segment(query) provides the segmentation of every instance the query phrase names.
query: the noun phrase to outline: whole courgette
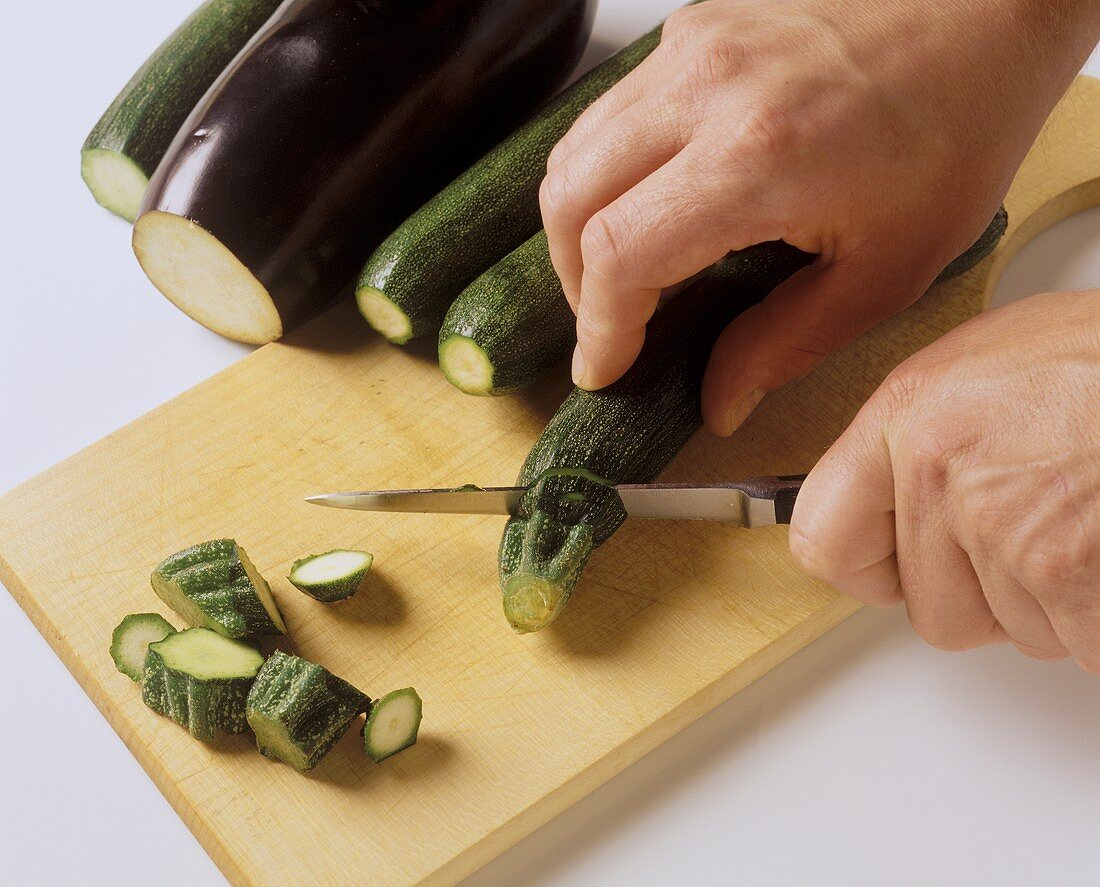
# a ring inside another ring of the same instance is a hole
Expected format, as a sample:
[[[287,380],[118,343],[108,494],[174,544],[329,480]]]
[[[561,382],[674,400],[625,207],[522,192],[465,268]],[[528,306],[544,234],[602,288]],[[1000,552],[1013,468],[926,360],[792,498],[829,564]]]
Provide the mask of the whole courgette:
[[[319,312],[352,281],[363,256],[416,207],[520,121],[565,79],[583,50],[591,26],[593,0],[377,0],[355,3],[344,0],[287,0],[221,76],[189,118],[152,178],[134,229],[134,249],[149,278],[172,301],[201,323],[228,337],[251,343],[267,342]]]
[[[283,0],[208,0],[189,16],[155,51],[133,75],[90,132],[81,150],[81,174],[98,204],[131,222],[135,219],[150,177],[192,109],[248,40],[270,16]]]
[[[517,633],[536,631],[551,623],[567,602],[592,551],[615,533],[626,514],[612,484],[652,482],[701,425],[700,388],[709,353],[718,335],[736,315],[764,297],[773,288],[814,258],[779,241],[759,245],[729,256],[666,305],[651,321],[643,350],[632,368],[614,384],[595,392],[573,389],[551,420],[524,462],[516,485],[532,487],[522,501],[520,514],[507,522],[498,556],[505,615]],[[1003,234],[1008,220],[1002,209],[973,247],[949,265],[940,280],[963,273],[992,250]]]
[[[448,310],[439,333],[439,364],[447,380],[466,393],[478,395],[504,395],[532,384],[552,366],[566,358],[575,344],[575,320],[550,259],[545,232],[540,232],[482,274],[463,291]],[[1003,233],[1005,219],[1002,212],[994,220],[971,249],[954,260],[942,273],[941,279],[956,276],[993,248]]]
[[[538,194],[551,150],[586,108],[644,60],[660,42],[660,26],[618,52],[553,99],[526,124],[513,133],[406,220],[376,250],[361,272],[356,293],[360,311],[373,328],[395,345],[438,332],[449,305],[472,280],[542,228]]]

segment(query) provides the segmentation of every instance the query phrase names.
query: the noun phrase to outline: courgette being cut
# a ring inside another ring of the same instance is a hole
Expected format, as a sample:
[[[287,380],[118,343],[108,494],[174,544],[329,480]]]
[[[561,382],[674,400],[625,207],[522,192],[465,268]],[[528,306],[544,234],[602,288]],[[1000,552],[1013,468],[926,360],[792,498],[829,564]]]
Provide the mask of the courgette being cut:
[[[81,171],[83,179],[100,205],[133,223],[150,178],[176,134],[205,92],[249,39],[279,6],[281,0],[208,0],[192,13],[155,51],[133,75],[88,135],[81,152]]]
[[[209,742],[219,730],[229,734],[243,733],[247,728],[246,702],[252,683],[264,662],[264,656],[253,647],[204,628],[194,628],[172,634],[148,647],[142,684],[142,698],[147,706],[188,729],[195,738]]]
[[[159,614],[144,613],[127,615],[113,631],[110,654],[118,670],[136,682],[140,682],[144,674],[146,654],[149,644],[159,641],[177,630]]]
[[[414,689],[410,687],[391,692],[373,703],[364,726],[364,740],[365,752],[377,763],[416,743],[422,717],[422,700]]]
[[[151,584],[159,598],[192,625],[206,627],[232,638],[285,634],[287,629],[269,586],[252,564],[244,550],[233,539],[219,539],[192,546],[165,559],[152,573]]]
[[[360,274],[356,292],[359,309],[371,326],[395,345],[438,332],[449,305],[476,277],[540,230],[541,222],[538,192],[550,152],[584,110],[647,57],[660,42],[660,26],[618,52],[546,104],[530,121],[513,133],[407,219],[374,252]]]
[[[288,578],[295,587],[319,601],[329,603],[345,600],[355,594],[373,564],[373,555],[363,551],[340,549],[335,549],[326,553],[310,556],[296,561],[293,565]]]
[[[737,315],[814,258],[781,242],[758,245],[729,256],[672,300],[651,321],[643,350],[632,368],[619,380],[600,391],[573,390],[552,418],[525,461],[516,484],[531,487],[520,503],[520,513],[506,523],[499,554],[500,577],[505,615],[517,633],[536,631],[553,622],[566,604],[592,552],[615,532],[626,516],[614,484],[652,482],[701,425],[700,388],[709,353],[719,333]],[[1003,234],[1007,219],[1002,210],[962,261],[953,262],[946,273],[960,274],[990,252]]]
[[[256,736],[260,753],[279,760],[302,772],[309,771],[322,759],[346,730],[354,716],[369,709],[370,699],[355,687],[320,666],[300,658],[277,651],[263,665],[247,698],[247,720]]]
[[[188,118],[151,180],[132,234],[135,253],[154,286],[191,317],[223,336],[254,344],[268,343],[321,311],[352,285],[366,255],[408,215],[521,121],[563,83],[583,51],[591,26],[595,0],[370,0],[287,0],[221,75]]]
[[[545,232],[540,232],[473,281],[449,307],[440,331],[439,364],[446,378],[463,392],[476,395],[504,395],[533,384],[552,366],[568,357],[575,343],[575,320],[551,262]],[[940,280],[959,275],[988,253],[1004,233],[1007,218],[1001,210],[974,245],[945,268]],[[794,262],[780,280],[802,267]],[[735,266],[731,271],[735,277],[740,273]]]

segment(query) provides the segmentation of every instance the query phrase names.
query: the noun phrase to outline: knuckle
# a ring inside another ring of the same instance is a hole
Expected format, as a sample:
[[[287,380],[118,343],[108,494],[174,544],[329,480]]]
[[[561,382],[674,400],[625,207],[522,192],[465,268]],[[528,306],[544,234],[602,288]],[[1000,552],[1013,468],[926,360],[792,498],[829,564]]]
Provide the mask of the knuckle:
[[[630,268],[628,252],[631,235],[628,226],[623,223],[621,216],[605,210],[596,214],[585,224],[581,237],[581,246],[585,267],[594,269],[603,274],[625,274]]]
[[[678,53],[691,47],[710,30],[709,17],[697,7],[685,6],[675,10],[667,17],[662,28],[660,45],[669,52]]]
[[[820,532],[813,526],[806,526],[805,519],[792,524],[789,531],[789,545],[792,555],[802,570],[811,576],[827,583],[835,583],[841,571],[835,561],[822,541]]]
[[[929,645],[938,650],[945,652],[963,652],[981,645],[990,634],[991,628],[990,624],[965,623],[953,624],[941,619],[929,619],[910,613],[910,621],[918,635]]]
[[[1023,586],[1054,602],[1067,601],[1081,586],[1087,586],[1094,572],[1093,565],[1095,560],[1094,541],[1078,528],[1061,526],[1056,529],[1046,528],[1017,540],[1009,546],[1010,567],[1019,578]]]
[[[755,167],[764,162],[779,163],[791,156],[797,148],[799,137],[794,115],[787,112],[777,103],[759,97],[746,109],[736,128],[730,147],[741,156],[751,156]]]
[[[557,219],[565,215],[573,204],[575,191],[572,186],[569,176],[559,167],[549,172],[542,181],[539,192],[540,207],[544,216],[553,219]]]
[[[894,369],[886,378],[876,393],[876,400],[884,411],[893,416],[908,412],[916,403],[924,388],[925,381],[921,372],[907,362]]]

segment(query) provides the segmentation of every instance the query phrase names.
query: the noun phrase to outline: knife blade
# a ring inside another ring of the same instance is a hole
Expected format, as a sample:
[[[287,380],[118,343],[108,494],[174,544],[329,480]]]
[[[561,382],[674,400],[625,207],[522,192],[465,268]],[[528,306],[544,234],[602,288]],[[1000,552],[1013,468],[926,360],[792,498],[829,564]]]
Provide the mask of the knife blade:
[[[658,484],[618,485],[614,486],[630,518],[716,521],[749,528],[790,522],[797,494],[805,477],[798,475],[757,477],[737,482],[706,484]],[[517,515],[527,487],[467,487],[451,488],[340,492],[306,497],[308,503],[330,507],[377,512],[490,515]]]

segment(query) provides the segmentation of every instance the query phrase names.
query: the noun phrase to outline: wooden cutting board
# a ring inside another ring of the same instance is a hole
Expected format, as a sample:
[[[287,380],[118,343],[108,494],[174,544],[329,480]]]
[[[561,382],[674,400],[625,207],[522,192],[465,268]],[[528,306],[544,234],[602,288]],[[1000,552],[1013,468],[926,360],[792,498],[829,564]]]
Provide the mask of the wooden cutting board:
[[[279,344],[268,346],[0,499],[0,577],[230,880],[239,884],[455,883],[855,610],[857,604],[800,575],[788,555],[784,528],[745,531],[697,523],[630,522],[594,557],[576,596],[557,624],[537,636],[512,635],[500,613],[495,566],[502,519],[371,515],[308,507],[303,495],[345,488],[509,483],[538,432],[567,388],[558,380],[531,396],[491,400],[467,398],[442,381],[428,347],[411,353],[381,343],[344,305]],[[291,628],[291,648],[376,695],[412,683],[426,700],[420,744],[379,766],[366,759],[354,728],[309,778],[260,757],[247,736],[204,745],[143,706],[137,686],[116,672],[107,653],[111,629],[128,612],[164,610],[149,588],[148,574],[163,556],[198,540],[234,535],[270,580]],[[709,481],[809,469],[893,365],[986,306],[999,271],[1027,240],[1058,219],[1100,202],[1100,80],[1078,79],[1028,158],[1007,200],[1010,230],[994,256],[961,279],[937,288],[908,312],[878,327],[803,381],[774,395],[731,442],[698,435],[664,476],[668,480]],[[295,591],[284,579],[292,559],[338,545],[374,551],[376,567],[358,598],[328,608]]]

